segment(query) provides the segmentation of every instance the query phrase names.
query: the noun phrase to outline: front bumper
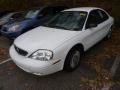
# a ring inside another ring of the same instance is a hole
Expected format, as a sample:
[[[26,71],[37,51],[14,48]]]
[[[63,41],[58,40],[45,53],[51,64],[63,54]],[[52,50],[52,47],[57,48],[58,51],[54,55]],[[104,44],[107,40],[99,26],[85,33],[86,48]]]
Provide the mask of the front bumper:
[[[10,48],[10,55],[12,59],[18,67],[19,67],[25,71],[29,73],[31,73],[37,75],[46,75],[54,73],[61,70],[61,67],[60,69],[61,65],[61,61],[59,59],[59,63],[58,60],[44,61],[34,60],[20,55],[16,52],[13,46]],[[56,62],[58,63],[55,63]]]

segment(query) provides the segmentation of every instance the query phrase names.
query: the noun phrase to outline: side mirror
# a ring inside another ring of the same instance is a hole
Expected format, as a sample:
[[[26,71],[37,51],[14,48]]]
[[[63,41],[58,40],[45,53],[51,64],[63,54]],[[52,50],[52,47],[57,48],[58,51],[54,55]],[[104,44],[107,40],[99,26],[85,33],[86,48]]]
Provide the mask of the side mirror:
[[[88,27],[90,28],[94,28],[98,26],[99,25],[95,23],[91,23],[91,25],[90,23]]]

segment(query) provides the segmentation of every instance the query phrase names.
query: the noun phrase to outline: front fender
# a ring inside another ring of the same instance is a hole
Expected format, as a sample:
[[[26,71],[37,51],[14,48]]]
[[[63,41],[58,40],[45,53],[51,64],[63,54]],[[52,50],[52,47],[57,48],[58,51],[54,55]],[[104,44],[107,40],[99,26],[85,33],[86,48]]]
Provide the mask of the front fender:
[[[82,46],[82,41],[81,43],[78,39],[74,38],[72,39],[71,39],[62,44],[54,50],[54,59],[57,60],[55,59],[60,59],[61,61],[61,71],[64,67],[64,63],[67,56],[70,50],[76,45],[81,44]],[[84,45],[83,46],[84,48]]]

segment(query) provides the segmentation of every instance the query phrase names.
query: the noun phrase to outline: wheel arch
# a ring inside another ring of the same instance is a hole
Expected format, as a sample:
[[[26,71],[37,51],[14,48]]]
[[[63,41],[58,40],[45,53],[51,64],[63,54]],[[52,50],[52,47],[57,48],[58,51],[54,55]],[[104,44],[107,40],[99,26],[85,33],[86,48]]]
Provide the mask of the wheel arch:
[[[84,48],[83,44],[79,43],[77,44],[76,44],[69,49],[65,57],[64,63],[63,66],[63,70],[64,68],[65,62],[68,55],[71,50],[75,48],[79,48],[83,51],[81,52],[84,52]]]
[[[69,50],[69,51],[74,48],[81,48],[84,52],[84,48],[83,44],[79,43],[75,45]]]

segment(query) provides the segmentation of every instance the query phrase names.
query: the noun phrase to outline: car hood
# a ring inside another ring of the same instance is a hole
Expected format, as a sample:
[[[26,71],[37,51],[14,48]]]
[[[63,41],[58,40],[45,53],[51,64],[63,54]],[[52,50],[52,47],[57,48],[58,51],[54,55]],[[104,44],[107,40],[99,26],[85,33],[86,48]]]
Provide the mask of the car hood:
[[[12,21],[9,22],[4,25],[5,27],[9,28],[16,25],[22,25],[22,27],[23,27],[29,24],[34,22],[34,19],[28,19],[22,18],[24,19],[20,19]]]
[[[14,22],[17,23],[24,23],[22,24],[27,23],[33,21],[35,19],[27,18],[22,18],[24,19],[19,19]]]
[[[13,24],[21,22],[25,20],[29,20],[28,19],[22,18],[20,19],[12,19],[14,20],[4,19],[6,20],[2,19],[4,20],[0,19],[0,25],[1,25],[5,24],[9,26]]]
[[[77,31],[71,31],[58,29],[45,27],[39,26],[41,27],[38,27],[18,37],[14,42],[14,44],[20,48],[30,52],[33,52],[39,49],[46,49],[53,50],[65,42],[73,37],[77,34]]]

